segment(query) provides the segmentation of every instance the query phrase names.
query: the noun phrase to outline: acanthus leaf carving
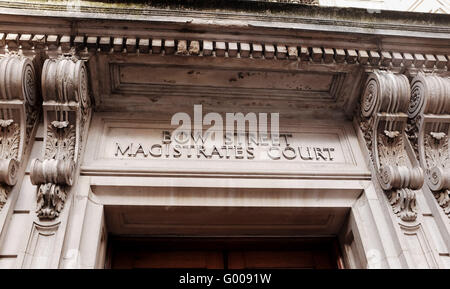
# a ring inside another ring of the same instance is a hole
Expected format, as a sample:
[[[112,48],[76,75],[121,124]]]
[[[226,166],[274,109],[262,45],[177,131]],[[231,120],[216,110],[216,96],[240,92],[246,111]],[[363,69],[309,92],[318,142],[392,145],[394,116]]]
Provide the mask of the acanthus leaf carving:
[[[83,61],[71,55],[66,55],[53,59],[47,59],[43,66],[42,81],[42,86],[44,101],[44,126],[46,130],[44,137],[44,143],[43,160],[34,159],[31,165],[31,182],[38,186],[37,216],[41,219],[53,220],[59,216],[63,208],[74,179],[74,175],[78,161],[81,148],[84,126],[90,114],[90,101],[88,90],[86,67]]]
[[[38,217],[42,219],[53,219],[59,216],[59,214],[63,208],[67,193],[67,188],[68,187],[51,183],[46,183],[39,186],[37,198],[37,202],[38,208],[40,208],[37,212]]]
[[[435,196],[439,205],[443,208],[445,214],[450,216],[450,192],[447,188],[446,190],[443,190],[433,194],[435,195]]]
[[[416,156],[420,163],[426,174],[426,184],[435,197],[439,206],[441,207],[446,215],[450,218],[450,164],[449,141],[448,135],[450,126],[450,78],[441,77],[436,75],[427,75],[421,73],[412,80],[411,87],[411,102],[409,107],[408,132],[409,139],[415,149]]]
[[[48,142],[45,148],[45,159],[54,159],[58,158],[65,159],[75,159],[76,133],[74,125],[68,125],[64,127],[55,126],[53,123],[47,126],[47,136]]]
[[[417,216],[416,201],[415,194],[412,190],[408,189],[399,189],[390,191],[388,196],[390,204],[393,208],[394,213],[399,214],[403,221],[414,221]]]
[[[33,61],[19,53],[11,52],[0,58],[0,209],[3,207],[13,186],[17,183],[17,177],[19,169],[23,162],[23,157],[30,138],[31,131],[35,127],[39,113],[37,106],[39,102],[37,90],[36,75]]]
[[[370,152],[370,156],[377,172],[377,178],[381,187],[385,192],[395,214],[403,221],[413,221],[417,218],[416,195],[415,190],[420,189],[424,183],[423,170],[419,167],[412,167],[409,163],[405,147],[405,131],[407,120],[407,111],[410,98],[409,82],[406,76],[384,71],[375,71],[368,76],[361,100],[360,126]]]

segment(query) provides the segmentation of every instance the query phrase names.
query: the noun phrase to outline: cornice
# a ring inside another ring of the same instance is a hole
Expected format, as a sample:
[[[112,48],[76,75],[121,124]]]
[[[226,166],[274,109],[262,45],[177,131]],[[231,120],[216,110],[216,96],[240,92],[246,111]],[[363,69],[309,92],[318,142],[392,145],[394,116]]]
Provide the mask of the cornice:
[[[363,65],[369,69],[375,69],[379,68],[399,70],[410,69],[409,74],[415,74],[417,69],[422,69],[447,74],[450,64],[449,54],[413,53],[400,50],[358,49],[359,47],[349,44],[347,48],[339,48],[335,46],[314,46],[300,45],[271,41],[264,42],[236,41],[215,41],[208,39],[187,40],[187,38],[155,37],[150,38],[144,37],[115,37],[106,33],[99,36],[60,34],[4,33],[0,29],[0,51],[31,50],[42,49],[52,54],[63,54],[75,50],[85,57],[96,53],[142,55],[169,55],[203,57],[243,58],[283,60],[295,60],[307,63],[326,64],[358,64]]]
[[[12,15],[40,16],[47,17],[59,17],[75,21],[83,19],[96,19],[102,21],[139,21],[147,23],[172,23],[196,25],[237,26],[296,30],[310,30],[340,33],[352,33],[377,35],[450,39],[450,15],[387,11],[369,12],[365,9],[349,8],[322,7],[306,5],[289,4],[273,9],[273,7],[248,6],[244,9],[240,8],[203,7],[188,5],[164,6],[158,5],[159,1],[152,1],[152,6],[141,4],[112,4],[82,1],[82,5],[76,7],[66,3],[62,4],[33,1],[0,1],[0,13]],[[229,1],[233,2],[247,2],[245,1]]]

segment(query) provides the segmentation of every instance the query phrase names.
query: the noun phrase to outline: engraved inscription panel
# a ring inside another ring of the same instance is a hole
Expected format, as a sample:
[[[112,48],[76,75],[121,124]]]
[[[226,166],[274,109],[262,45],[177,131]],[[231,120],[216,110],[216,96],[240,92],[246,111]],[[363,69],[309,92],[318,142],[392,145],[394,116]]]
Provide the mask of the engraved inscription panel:
[[[280,132],[280,143],[274,143],[270,137],[243,135],[240,143],[235,135],[233,139],[226,136],[220,142],[213,139],[192,134],[184,137],[186,144],[182,141],[171,140],[171,129],[150,129],[130,130],[126,128],[115,128],[110,130],[109,136],[126,136],[121,138],[110,138],[109,142],[105,144],[104,157],[109,158],[128,159],[160,159],[223,160],[280,161],[317,162],[336,162],[345,163],[345,157],[339,139],[339,135],[331,133],[287,132]],[[190,137],[190,141],[185,139]]]
[[[354,131],[350,123],[337,123],[333,125],[317,123],[286,123],[280,128],[278,141],[269,134],[253,134],[236,129],[232,135],[228,135],[228,130],[210,130],[211,127],[203,127],[202,136],[195,135],[194,129],[184,136],[189,142],[184,143],[181,136],[175,137],[178,126],[172,126],[165,120],[154,120],[134,117],[127,119],[116,118],[113,114],[95,114],[89,137],[84,160],[81,169],[83,174],[115,174],[148,175],[164,173],[196,174],[285,175],[290,177],[297,176],[340,178],[356,177],[365,179],[370,176],[365,163]]]

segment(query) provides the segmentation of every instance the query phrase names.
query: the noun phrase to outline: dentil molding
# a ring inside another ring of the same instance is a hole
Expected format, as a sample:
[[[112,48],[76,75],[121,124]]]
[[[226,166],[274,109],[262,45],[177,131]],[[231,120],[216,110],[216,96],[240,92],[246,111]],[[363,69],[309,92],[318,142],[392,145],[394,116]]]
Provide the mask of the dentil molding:
[[[105,34],[97,36],[88,35],[50,34],[33,34],[29,32],[18,33],[16,32],[0,31],[0,50],[31,49],[45,48],[46,53],[66,53],[74,49],[81,55],[107,54],[130,55],[150,55],[196,57],[216,57],[228,59],[235,58],[241,59],[250,58],[257,59],[278,60],[282,61],[286,60],[322,64],[336,64],[361,65],[373,69],[379,68],[404,69],[417,69],[432,70],[443,74],[450,69],[450,57],[446,54],[436,54],[424,53],[419,50],[415,51],[364,49],[353,43],[348,43],[346,47],[336,47],[324,45],[313,46],[301,44],[302,39],[297,39],[293,42],[285,41],[275,43],[271,41],[267,42],[253,41],[246,39],[231,41],[220,41],[212,39],[197,39],[165,37],[119,36]]]

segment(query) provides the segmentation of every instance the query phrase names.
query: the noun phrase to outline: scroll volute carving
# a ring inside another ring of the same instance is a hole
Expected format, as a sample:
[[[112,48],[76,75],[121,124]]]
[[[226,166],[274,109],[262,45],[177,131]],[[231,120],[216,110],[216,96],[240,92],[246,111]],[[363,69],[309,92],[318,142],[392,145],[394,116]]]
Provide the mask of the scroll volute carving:
[[[88,92],[87,73],[84,61],[69,56],[65,56],[57,59],[47,59],[44,64],[42,74],[42,90],[43,94],[44,126],[45,127],[43,160],[36,159],[31,162],[31,183],[39,186],[38,193],[38,203],[37,214],[40,219],[53,219],[59,216],[74,178],[75,169],[78,162],[84,128],[90,112],[90,100]]]
[[[417,214],[415,192],[413,191],[422,187],[424,181],[423,170],[419,167],[411,167],[405,148],[405,136],[404,132],[408,117],[407,113],[410,97],[410,87],[408,79],[403,75],[396,75],[390,72],[378,71],[369,75],[365,86],[361,101],[361,127],[375,167],[377,171],[377,178],[382,188],[387,194],[394,211],[403,221],[415,221]]]
[[[409,110],[409,123],[408,134],[420,163],[426,174],[426,183],[435,196],[439,204],[444,210],[444,211],[450,218],[450,166],[449,143],[448,135],[450,126],[450,78],[445,78],[434,75],[419,74],[412,80],[411,89],[411,100]]]
[[[40,102],[38,99],[35,70],[32,61],[28,58],[16,53],[9,53],[0,59],[0,209],[6,203],[8,195],[13,186],[17,183],[17,176],[20,165],[23,163],[23,156],[32,131],[38,117],[38,108],[36,107]]]

